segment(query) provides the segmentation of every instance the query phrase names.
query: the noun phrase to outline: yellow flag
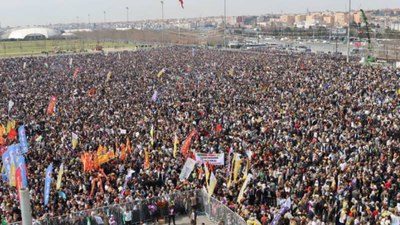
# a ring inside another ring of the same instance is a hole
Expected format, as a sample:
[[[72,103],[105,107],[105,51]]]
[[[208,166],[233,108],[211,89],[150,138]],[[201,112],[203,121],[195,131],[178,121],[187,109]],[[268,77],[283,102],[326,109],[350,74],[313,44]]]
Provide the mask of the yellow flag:
[[[16,120],[15,122],[15,120],[11,120],[11,128],[14,129],[15,129]]]
[[[8,120],[6,126],[6,131],[5,129],[6,133],[7,134],[8,134],[12,128],[11,126],[12,126],[11,122],[12,121]]]
[[[102,145],[100,144],[98,147],[97,152],[97,156],[99,156],[103,154],[104,154]]]
[[[64,164],[62,163],[60,167],[59,172],[57,178],[56,186],[56,190],[59,190],[61,187],[62,177],[64,170],[63,172],[64,168]]]
[[[107,82],[110,80],[111,80],[112,73],[110,70],[107,75],[106,83]]]
[[[396,95],[400,95],[400,89],[398,89],[396,93],[398,94]]]
[[[11,166],[11,170],[9,176],[10,174],[9,178],[10,176],[10,186],[15,187],[16,185],[16,178],[15,180],[16,168],[15,164],[12,159]]]
[[[75,149],[76,149],[76,148],[78,144],[78,135],[74,133],[72,133],[72,148]]]
[[[206,164],[207,163],[204,163],[205,173],[206,179],[206,183],[207,189],[209,187],[209,183],[208,182],[210,174],[210,173]]]
[[[175,132],[173,143],[173,157],[176,158],[177,148],[178,143],[179,143],[176,133]]]
[[[239,157],[239,155],[236,155],[234,171],[234,181],[235,185],[237,183],[237,179],[238,177],[241,164],[241,160],[242,161]]]
[[[214,192],[217,182],[217,180],[213,172],[211,172],[210,181],[209,187],[208,188],[208,192],[210,198]]]
[[[234,75],[234,68],[232,67],[229,71],[229,75],[232,76]]]
[[[244,192],[249,182],[252,177],[252,174],[249,174],[246,179],[244,183],[243,184],[238,196],[237,203],[241,203],[240,202],[244,197],[243,198]]]
[[[161,69],[157,75],[158,79],[159,78],[165,74],[165,70],[163,67],[162,71]]]

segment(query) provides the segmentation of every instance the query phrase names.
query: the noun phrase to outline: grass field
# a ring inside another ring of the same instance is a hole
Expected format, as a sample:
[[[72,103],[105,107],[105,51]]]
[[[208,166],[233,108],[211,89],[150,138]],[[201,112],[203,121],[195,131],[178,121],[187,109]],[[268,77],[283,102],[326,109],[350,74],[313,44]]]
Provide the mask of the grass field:
[[[55,53],[59,52],[68,53],[86,52],[88,51],[95,50],[97,45],[102,46],[102,48],[112,48],[116,49],[121,48],[134,48],[136,45],[132,43],[128,43],[105,41],[101,41],[81,40],[76,39],[72,40],[43,40],[21,41],[0,41],[0,57],[7,57],[28,55],[34,55],[41,54],[45,52],[51,53]]]

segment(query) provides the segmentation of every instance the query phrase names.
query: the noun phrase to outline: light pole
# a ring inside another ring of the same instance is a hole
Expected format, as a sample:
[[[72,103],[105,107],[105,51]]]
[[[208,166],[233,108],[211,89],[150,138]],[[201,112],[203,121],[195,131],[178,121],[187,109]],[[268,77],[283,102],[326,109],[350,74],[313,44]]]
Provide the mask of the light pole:
[[[88,25],[90,28],[90,14],[88,14]]]
[[[164,1],[163,0],[161,1],[162,13],[162,43],[164,43]]]
[[[106,11],[103,11],[104,19],[104,23],[106,23]]]
[[[347,56],[346,60],[348,64],[350,60],[350,34],[351,18],[351,0],[349,0],[349,7],[348,24],[348,29],[347,33],[348,31],[347,38]]]
[[[226,47],[226,26],[227,28],[226,23],[226,0],[224,0],[224,30],[223,37],[224,47]]]
[[[129,9],[130,8],[126,7],[126,17],[127,25],[129,22]]]

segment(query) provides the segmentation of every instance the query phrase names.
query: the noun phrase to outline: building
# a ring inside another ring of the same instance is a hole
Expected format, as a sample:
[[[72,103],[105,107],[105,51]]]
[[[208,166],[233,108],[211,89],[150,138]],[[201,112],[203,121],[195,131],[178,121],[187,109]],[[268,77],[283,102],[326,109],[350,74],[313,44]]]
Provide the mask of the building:
[[[344,26],[348,25],[348,13],[338,12],[339,13],[335,13],[335,25],[340,26]]]
[[[362,23],[362,21],[361,12],[355,12],[353,15],[353,21],[358,24]]]
[[[295,23],[300,23],[305,21],[306,19],[306,15],[296,15],[295,18]]]
[[[52,38],[61,37],[62,33],[61,31],[53,29],[40,27],[34,27],[32,28],[25,28],[13,29],[5,32],[1,37],[1,39],[17,40],[30,39],[45,39]]]
[[[295,16],[291,15],[283,15],[281,16],[280,17],[280,22],[291,26],[292,25],[294,24],[295,20]]]
[[[313,22],[318,21],[322,21],[323,19],[323,18],[322,14],[318,13],[314,13],[306,15],[306,22],[310,23]]]
[[[335,23],[335,17],[330,15],[328,16],[324,16],[323,19],[323,23],[329,26],[333,26]]]

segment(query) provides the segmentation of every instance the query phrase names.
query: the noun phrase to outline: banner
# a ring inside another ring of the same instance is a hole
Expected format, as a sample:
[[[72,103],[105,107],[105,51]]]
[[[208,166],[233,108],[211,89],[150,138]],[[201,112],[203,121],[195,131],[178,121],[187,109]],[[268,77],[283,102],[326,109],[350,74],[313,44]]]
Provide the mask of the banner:
[[[22,184],[23,189],[24,188],[28,188],[27,169],[25,161],[25,159],[24,155],[17,155],[17,159],[16,164],[18,168],[21,168],[21,172],[20,172]]]
[[[16,171],[15,177],[16,181],[16,185],[18,200],[20,199],[20,190],[22,187],[22,182],[21,167],[18,167]]]
[[[225,159],[224,157],[224,153],[217,154],[199,153],[195,153],[196,161],[199,163],[203,163],[207,162],[212,165],[223,166],[224,164]]]
[[[22,154],[23,152],[24,154],[28,152],[28,143],[26,134],[26,130],[24,125],[23,125],[18,128],[18,133],[19,141],[21,145],[22,150]]]
[[[240,204],[241,200],[244,198],[243,194],[244,196],[244,192],[248,184],[252,178],[253,177],[252,174],[248,174],[244,183],[243,184],[238,196],[237,203],[238,203]]]
[[[109,73],[108,72],[106,82],[107,82],[112,79],[111,78],[112,73],[110,70]]]
[[[55,107],[57,100],[56,96],[52,96],[49,102],[49,104],[47,110],[47,114],[51,116],[52,115],[53,115]]]
[[[152,96],[152,101],[155,102],[157,101],[158,97],[158,92],[159,91],[155,90]]]
[[[188,179],[188,178],[192,172],[195,166],[196,162],[196,161],[190,158],[188,158],[185,163],[183,167],[179,177],[180,181],[184,181],[184,180]]]
[[[79,72],[80,72],[80,69],[78,68],[76,68],[73,74],[73,77],[76,78],[77,77]]]
[[[61,187],[62,178],[64,170],[64,164],[62,163],[60,167],[59,172],[57,176],[56,186],[56,190],[59,190]]]
[[[150,141],[152,148],[154,144],[154,128],[152,124],[150,132],[150,139],[151,137]]]
[[[52,176],[53,164],[51,163],[46,170],[45,179],[44,197],[44,203],[45,207],[47,205],[49,201],[51,184]]]
[[[241,164],[242,159],[241,161],[239,154],[235,154],[234,172],[234,181],[235,185],[237,183],[237,179],[238,177]]]
[[[8,103],[8,112],[9,114],[11,110],[14,105],[14,102],[10,99]]]
[[[163,67],[162,71],[161,69],[157,75],[157,78],[159,78],[165,74],[165,70]]]

